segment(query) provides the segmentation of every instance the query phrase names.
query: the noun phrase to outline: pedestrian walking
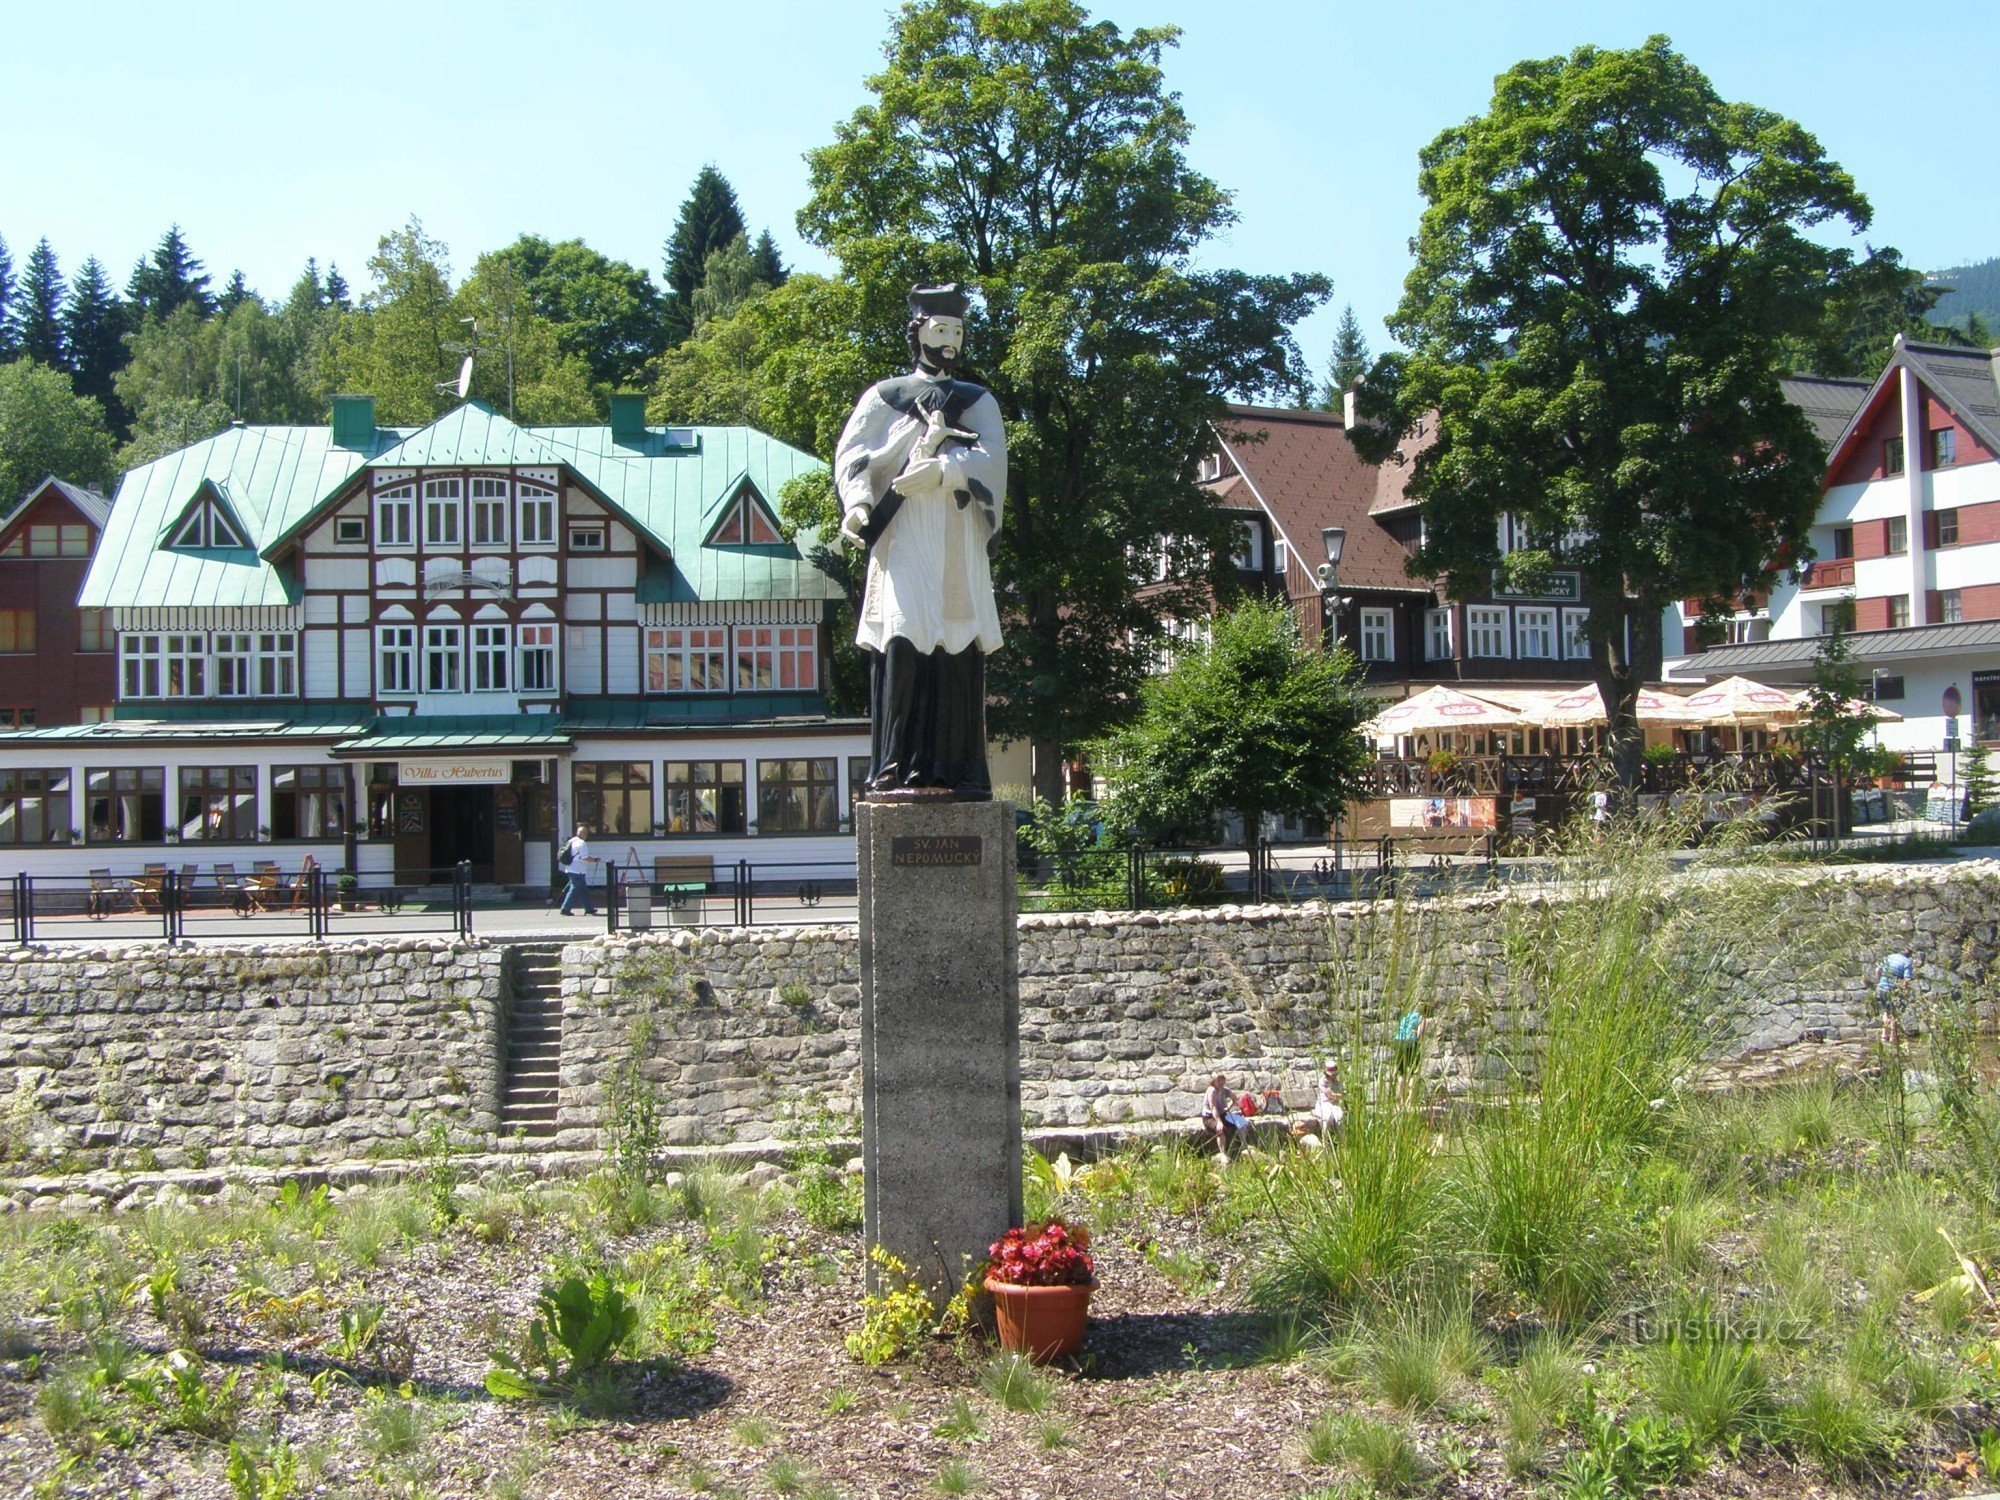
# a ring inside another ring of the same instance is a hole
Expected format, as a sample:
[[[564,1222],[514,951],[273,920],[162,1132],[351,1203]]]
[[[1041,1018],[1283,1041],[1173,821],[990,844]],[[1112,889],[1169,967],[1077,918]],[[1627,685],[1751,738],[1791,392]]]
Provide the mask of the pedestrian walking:
[[[558,864],[567,876],[567,886],[559,909],[564,916],[572,915],[573,905],[580,902],[587,917],[596,915],[590,893],[590,867],[601,862],[591,852],[587,839],[588,825],[578,824],[573,837],[567,841],[559,855]]]

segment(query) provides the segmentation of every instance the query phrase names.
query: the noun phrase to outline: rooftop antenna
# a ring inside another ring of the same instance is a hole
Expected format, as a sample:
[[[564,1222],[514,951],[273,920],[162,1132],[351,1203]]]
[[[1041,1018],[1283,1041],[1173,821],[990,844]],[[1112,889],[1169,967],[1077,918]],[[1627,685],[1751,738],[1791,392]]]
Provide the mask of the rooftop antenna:
[[[438,393],[454,395],[459,401],[467,400],[472,380],[475,356],[478,350],[478,331],[476,318],[463,318],[460,322],[469,327],[468,343],[443,345],[445,352],[460,353],[464,356],[456,381],[438,382],[435,387]]]

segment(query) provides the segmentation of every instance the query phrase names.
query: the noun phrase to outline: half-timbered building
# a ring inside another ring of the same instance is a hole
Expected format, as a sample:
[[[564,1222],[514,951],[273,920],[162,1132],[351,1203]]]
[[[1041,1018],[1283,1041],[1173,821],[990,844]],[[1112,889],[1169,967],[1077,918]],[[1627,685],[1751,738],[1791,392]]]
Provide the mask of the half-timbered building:
[[[284,858],[416,881],[466,861],[477,881],[536,886],[552,879],[554,846],[576,821],[591,825],[602,854],[649,869],[660,854],[803,861],[844,856],[855,764],[866,756],[866,722],[829,715],[824,683],[834,582],[809,561],[813,535],[786,540],[775,516],[781,486],[818,465],[811,456],[746,427],[649,427],[640,397],[614,397],[608,426],[529,428],[471,402],[422,429],[378,427],[370,397],[336,397],[328,427],[235,427],[126,474],[76,603],[102,615],[117,654],[116,705],[106,722],[0,734],[0,765],[39,770],[34,826],[47,831],[36,868],[67,874],[122,861],[245,861],[267,843],[294,846]]]

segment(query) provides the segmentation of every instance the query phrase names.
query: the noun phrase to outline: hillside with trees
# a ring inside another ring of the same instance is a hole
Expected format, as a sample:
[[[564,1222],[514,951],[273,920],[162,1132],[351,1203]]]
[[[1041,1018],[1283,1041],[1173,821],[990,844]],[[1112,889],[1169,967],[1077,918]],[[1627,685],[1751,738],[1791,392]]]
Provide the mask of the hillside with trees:
[[[1967,330],[1969,319],[1980,319],[1988,330],[2000,329],[2000,256],[1967,265],[1943,269],[1930,274],[1932,283],[1948,288],[1938,300],[1931,314],[1936,321]]]

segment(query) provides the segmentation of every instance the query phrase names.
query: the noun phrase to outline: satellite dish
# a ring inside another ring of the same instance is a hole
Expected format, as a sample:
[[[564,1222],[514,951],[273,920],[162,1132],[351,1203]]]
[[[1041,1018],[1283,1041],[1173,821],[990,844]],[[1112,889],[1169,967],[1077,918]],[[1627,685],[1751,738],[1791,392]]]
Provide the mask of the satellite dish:
[[[463,361],[456,383],[456,394],[461,401],[468,397],[473,374],[474,356],[468,351]]]

